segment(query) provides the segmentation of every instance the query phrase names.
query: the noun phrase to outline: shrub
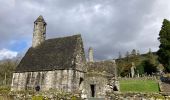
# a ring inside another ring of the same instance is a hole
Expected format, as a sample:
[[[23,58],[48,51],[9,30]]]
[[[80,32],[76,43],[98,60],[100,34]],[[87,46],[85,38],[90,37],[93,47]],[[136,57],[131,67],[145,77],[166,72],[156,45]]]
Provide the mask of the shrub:
[[[8,86],[0,86],[0,94],[8,94],[10,91],[10,87]]]

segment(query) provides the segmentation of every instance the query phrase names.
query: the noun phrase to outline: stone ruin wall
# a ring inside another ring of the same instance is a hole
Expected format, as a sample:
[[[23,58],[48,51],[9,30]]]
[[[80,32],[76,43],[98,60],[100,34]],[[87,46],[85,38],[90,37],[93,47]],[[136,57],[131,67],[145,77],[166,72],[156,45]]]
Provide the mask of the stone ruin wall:
[[[108,88],[106,86],[108,82],[107,78],[100,76],[86,76],[85,79],[85,84],[84,88],[86,89],[86,93],[84,93],[88,96],[86,97],[92,97],[91,93],[92,95],[91,90],[91,86],[89,85],[95,85],[95,97],[100,98],[104,97],[106,92],[106,88]]]
[[[75,70],[80,70],[78,71],[86,72],[86,65],[85,67],[86,60],[84,52],[84,48],[83,45],[82,40],[80,37],[78,38],[77,39],[78,42],[75,50],[76,54],[75,52],[76,55],[75,58],[76,56],[75,60],[74,64],[75,62]],[[82,49],[79,49],[80,48]]]
[[[72,70],[57,70],[53,71],[49,71],[33,72],[17,73],[13,73],[13,79],[11,87],[11,91],[15,91],[30,90],[35,90],[36,85],[37,86],[40,86],[40,91],[46,91],[52,89],[60,90],[62,91],[71,92],[73,90],[78,90],[79,88],[79,83],[80,77],[84,78],[84,73]]]

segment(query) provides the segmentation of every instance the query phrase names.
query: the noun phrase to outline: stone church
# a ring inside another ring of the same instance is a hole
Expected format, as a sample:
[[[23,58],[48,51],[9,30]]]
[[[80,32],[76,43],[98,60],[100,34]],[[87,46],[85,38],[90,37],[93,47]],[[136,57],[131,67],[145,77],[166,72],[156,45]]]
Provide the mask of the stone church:
[[[39,91],[58,90],[68,92],[73,92],[78,91],[82,93],[84,97],[104,97],[108,91],[118,91],[119,89],[118,83],[116,75],[116,65],[114,60],[109,60],[97,62],[93,61],[93,48],[89,49],[88,61],[86,61],[85,55],[82,38],[80,34],[71,36],[55,38],[46,40],[46,26],[47,24],[41,15],[35,20],[34,25],[32,47],[29,48],[25,55],[22,59],[14,72],[11,87],[11,91],[15,91],[32,90]]]

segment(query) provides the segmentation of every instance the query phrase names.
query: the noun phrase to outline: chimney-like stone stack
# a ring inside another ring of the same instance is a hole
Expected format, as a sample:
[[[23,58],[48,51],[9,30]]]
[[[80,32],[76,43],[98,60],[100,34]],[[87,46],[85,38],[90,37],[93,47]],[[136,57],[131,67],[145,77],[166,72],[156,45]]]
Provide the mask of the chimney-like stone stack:
[[[47,25],[43,17],[41,15],[35,20],[34,24],[33,37],[32,43],[32,47],[34,48],[38,46],[45,41],[46,35],[46,25]]]
[[[89,62],[94,62],[94,58],[93,57],[94,52],[92,47],[90,47],[88,52]]]

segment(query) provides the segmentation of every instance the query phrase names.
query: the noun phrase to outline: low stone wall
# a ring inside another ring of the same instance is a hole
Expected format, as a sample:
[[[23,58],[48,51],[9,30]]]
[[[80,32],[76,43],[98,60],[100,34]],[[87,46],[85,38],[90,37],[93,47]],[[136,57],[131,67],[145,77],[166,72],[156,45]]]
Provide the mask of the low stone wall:
[[[120,78],[122,77],[118,77],[118,80],[159,80],[160,78],[161,77],[154,76],[152,77],[136,77],[132,78],[126,77]]]
[[[157,93],[108,93],[106,97],[106,100],[170,100],[170,96],[164,95]]]
[[[11,93],[7,95],[0,95],[0,100],[2,99],[3,100],[32,100],[32,98],[39,97],[43,97],[43,100],[88,100],[86,99],[82,99],[80,98],[80,94],[76,93],[78,94],[74,93],[75,94],[60,92],[44,92],[34,93],[14,92],[16,93]],[[105,98],[105,100],[170,100],[170,96],[164,95],[157,93],[120,93],[116,92],[118,93],[107,93],[106,97]],[[96,99],[94,98],[94,100],[98,100]],[[100,99],[103,100],[104,100],[104,99]]]
[[[71,93],[62,92],[60,91],[61,92],[54,91],[38,92],[28,91],[30,92],[18,91],[16,92],[11,92],[8,94],[3,94],[1,95],[0,93],[0,100],[37,100],[37,99],[34,99],[36,98],[40,98],[42,99],[38,99],[39,100],[81,100],[80,95],[79,93],[73,93],[75,94]]]

